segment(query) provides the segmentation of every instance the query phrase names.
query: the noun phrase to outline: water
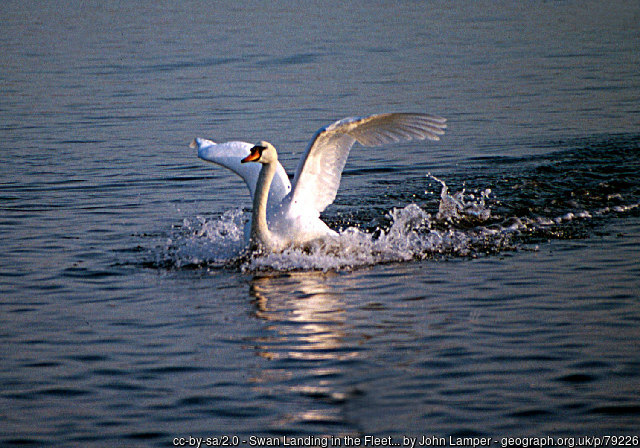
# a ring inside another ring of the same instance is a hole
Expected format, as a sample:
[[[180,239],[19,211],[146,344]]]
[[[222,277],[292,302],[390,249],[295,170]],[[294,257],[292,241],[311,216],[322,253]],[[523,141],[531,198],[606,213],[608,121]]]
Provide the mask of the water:
[[[174,437],[347,435],[486,436],[492,437],[636,434],[640,423],[639,283],[640,204],[639,5],[631,2],[534,2],[518,6],[488,2],[368,2],[364,4],[279,4],[107,2],[3,2],[0,32],[0,145],[0,294],[0,441],[5,446],[172,446]],[[271,141],[279,150],[283,164],[291,173],[306,142],[317,128],[345,116],[390,111],[421,111],[447,116],[450,128],[441,141],[352,151],[337,200],[323,216],[343,236],[334,245],[261,258],[242,258],[241,229],[250,206],[244,186],[232,174],[199,160],[187,144],[197,135],[217,140]]]

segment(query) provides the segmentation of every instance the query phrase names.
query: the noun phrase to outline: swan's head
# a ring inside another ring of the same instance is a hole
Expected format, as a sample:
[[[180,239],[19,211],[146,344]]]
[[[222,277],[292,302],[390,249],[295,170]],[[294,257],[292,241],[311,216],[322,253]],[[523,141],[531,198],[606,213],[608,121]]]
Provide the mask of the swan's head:
[[[241,163],[254,162],[258,162],[264,164],[268,164],[278,162],[277,153],[275,147],[269,143],[265,141],[261,141],[252,148],[251,147],[250,153],[248,156],[241,160]]]

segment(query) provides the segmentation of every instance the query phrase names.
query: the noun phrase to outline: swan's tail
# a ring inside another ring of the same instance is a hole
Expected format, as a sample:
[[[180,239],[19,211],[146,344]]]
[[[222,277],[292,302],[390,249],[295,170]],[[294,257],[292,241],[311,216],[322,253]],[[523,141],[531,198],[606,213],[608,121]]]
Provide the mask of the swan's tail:
[[[205,144],[208,146],[213,145],[217,144],[216,143],[210,140],[197,137],[188,145],[192,149],[199,148]]]

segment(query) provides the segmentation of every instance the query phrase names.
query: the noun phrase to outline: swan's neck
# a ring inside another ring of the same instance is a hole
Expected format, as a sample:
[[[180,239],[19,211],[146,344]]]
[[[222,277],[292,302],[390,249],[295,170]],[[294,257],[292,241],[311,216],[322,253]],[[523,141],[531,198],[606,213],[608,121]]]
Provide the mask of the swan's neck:
[[[252,250],[257,250],[264,249],[271,250],[275,243],[275,238],[268,228],[267,219],[267,205],[270,188],[273,179],[276,172],[276,163],[267,163],[262,165],[257,182],[253,203],[251,232],[250,241]]]

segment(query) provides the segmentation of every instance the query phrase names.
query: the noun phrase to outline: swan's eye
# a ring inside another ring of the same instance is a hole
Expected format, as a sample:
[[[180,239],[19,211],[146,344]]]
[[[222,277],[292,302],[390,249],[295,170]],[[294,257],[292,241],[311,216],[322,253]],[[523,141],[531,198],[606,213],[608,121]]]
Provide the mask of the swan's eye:
[[[251,150],[251,152],[257,151],[260,156],[262,156],[263,151],[267,148],[265,146],[255,145]]]

